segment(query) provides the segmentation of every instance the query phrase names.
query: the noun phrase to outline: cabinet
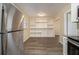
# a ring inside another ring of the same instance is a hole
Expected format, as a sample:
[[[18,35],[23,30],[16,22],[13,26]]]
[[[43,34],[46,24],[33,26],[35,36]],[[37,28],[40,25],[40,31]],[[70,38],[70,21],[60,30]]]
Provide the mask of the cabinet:
[[[30,34],[31,32],[30,36],[33,37],[54,37],[55,35],[54,31],[53,20],[52,19],[44,18],[33,18],[35,19],[31,19],[30,22]]]
[[[78,22],[78,11],[79,3],[72,3],[71,6],[71,21],[74,22]]]
[[[68,55],[79,55],[79,47],[78,47],[75,45],[69,42],[68,43]]]

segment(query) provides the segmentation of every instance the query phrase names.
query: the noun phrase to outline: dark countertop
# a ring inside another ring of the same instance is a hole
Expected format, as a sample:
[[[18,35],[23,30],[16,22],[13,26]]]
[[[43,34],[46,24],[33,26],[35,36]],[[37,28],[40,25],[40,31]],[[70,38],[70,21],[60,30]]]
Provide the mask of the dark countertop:
[[[79,36],[71,36],[63,35],[66,37],[72,40],[78,41],[79,43]]]
[[[71,36],[63,35],[68,38],[67,40],[78,47],[79,47],[79,36]]]
[[[63,35],[66,37],[73,40],[79,41],[79,36],[71,36]]]
[[[79,36],[67,36],[67,38],[74,40],[78,42],[79,42]]]

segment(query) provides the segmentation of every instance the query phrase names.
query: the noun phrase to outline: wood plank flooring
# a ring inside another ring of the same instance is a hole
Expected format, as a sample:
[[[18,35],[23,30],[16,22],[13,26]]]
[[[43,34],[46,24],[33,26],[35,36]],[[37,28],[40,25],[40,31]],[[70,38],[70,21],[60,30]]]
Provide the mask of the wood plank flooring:
[[[27,55],[62,55],[63,53],[63,49],[61,44],[59,44],[59,36],[54,37],[56,38],[29,38],[24,44],[24,54]]]

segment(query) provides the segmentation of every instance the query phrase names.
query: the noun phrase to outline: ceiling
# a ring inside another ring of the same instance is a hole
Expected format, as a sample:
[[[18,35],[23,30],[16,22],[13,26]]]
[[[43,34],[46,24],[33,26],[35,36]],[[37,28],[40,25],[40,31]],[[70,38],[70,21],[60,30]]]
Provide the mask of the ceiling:
[[[50,16],[54,17],[67,5],[69,4],[63,3],[16,3],[15,5],[22,9],[22,10],[30,16],[37,16],[38,13],[42,12],[46,14],[46,16]]]

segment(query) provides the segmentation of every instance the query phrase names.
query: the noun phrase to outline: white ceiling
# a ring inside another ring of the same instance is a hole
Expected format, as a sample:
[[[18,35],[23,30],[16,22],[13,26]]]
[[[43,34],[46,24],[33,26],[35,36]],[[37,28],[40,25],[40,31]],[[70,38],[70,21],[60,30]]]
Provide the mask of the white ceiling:
[[[36,15],[40,12],[43,12],[47,14],[47,16],[51,16],[54,17],[67,5],[69,4],[63,3],[17,3],[19,4],[15,4],[20,8],[26,13],[30,16],[38,16]]]

